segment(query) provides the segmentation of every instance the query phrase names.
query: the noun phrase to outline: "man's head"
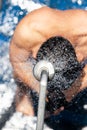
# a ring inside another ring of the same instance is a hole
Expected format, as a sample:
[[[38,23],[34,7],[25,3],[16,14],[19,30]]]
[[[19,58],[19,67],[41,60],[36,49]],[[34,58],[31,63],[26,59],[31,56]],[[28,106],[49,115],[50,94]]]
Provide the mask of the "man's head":
[[[51,62],[54,66],[55,70],[55,74],[54,78],[50,81],[48,83],[48,89],[50,89],[54,87],[56,87],[61,90],[63,90],[69,88],[70,86],[76,79],[80,74],[81,72],[81,66],[79,62],[78,63],[77,58],[73,47],[70,42],[62,37],[53,37],[49,39],[45,42],[43,44],[39,50],[37,54],[37,62],[41,60],[46,60]]]
[[[43,43],[38,52],[36,58],[36,62],[35,64],[41,60],[45,60],[50,61],[53,65],[55,70],[55,74],[53,79],[50,81],[48,81],[47,90],[47,99],[46,108],[48,112],[49,110],[51,114],[52,113],[56,110],[62,106],[66,105],[66,103],[67,103],[65,98],[66,98],[63,92],[63,91],[68,90],[79,76],[80,76],[82,68],[81,69],[81,65],[77,60],[77,58],[73,47],[70,42],[66,39],[62,37],[53,37],[47,40],[47,41]],[[33,94],[32,94],[33,96],[35,95]],[[34,98],[36,98],[37,96]]]

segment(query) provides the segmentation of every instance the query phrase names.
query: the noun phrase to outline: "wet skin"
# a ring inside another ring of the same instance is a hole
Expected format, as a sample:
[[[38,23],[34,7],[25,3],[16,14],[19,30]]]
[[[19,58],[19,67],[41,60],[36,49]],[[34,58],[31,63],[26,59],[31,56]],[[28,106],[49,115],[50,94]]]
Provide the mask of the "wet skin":
[[[30,13],[22,19],[16,28],[13,36],[11,41],[10,48],[10,58],[13,68],[14,76],[17,80],[23,82],[21,83],[25,84],[24,89],[20,89],[20,85],[18,88],[19,88],[17,92],[16,101],[17,101],[16,106],[17,110],[29,115],[34,115],[33,107],[32,105],[31,96],[29,99],[29,93],[27,97],[27,88],[32,89],[38,93],[39,93],[39,83],[34,77],[32,71],[32,66],[31,57],[36,58],[38,51],[43,43],[48,39],[55,36],[61,36],[69,40],[75,49],[76,54],[79,62],[83,60],[83,59],[87,57],[87,12],[83,10],[69,10],[65,11],[55,10],[52,9],[47,7],[43,7]],[[82,84],[79,88],[78,92],[85,88],[87,85],[87,73],[86,75],[87,70],[87,66],[85,66],[84,69],[85,74],[82,80]],[[69,101],[70,101],[72,97],[72,92],[73,94],[74,89],[72,89],[67,93],[66,91],[65,96],[68,102]],[[20,92],[21,90],[21,96],[17,96]],[[30,58],[30,63],[29,61]],[[71,91],[71,95],[70,93]]]

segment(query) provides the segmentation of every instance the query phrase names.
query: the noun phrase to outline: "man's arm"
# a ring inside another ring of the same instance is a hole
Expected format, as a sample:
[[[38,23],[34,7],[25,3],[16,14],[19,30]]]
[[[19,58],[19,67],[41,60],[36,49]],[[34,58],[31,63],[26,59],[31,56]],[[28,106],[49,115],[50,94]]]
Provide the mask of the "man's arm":
[[[34,78],[32,68],[32,62],[31,64],[28,60],[30,53],[30,52],[22,48],[17,47],[17,45],[12,41],[11,40],[10,51],[10,59],[13,67],[13,71],[14,75],[17,80],[19,79],[21,81],[26,85],[34,89],[38,92],[39,92],[39,88],[38,85],[39,87],[39,82]]]

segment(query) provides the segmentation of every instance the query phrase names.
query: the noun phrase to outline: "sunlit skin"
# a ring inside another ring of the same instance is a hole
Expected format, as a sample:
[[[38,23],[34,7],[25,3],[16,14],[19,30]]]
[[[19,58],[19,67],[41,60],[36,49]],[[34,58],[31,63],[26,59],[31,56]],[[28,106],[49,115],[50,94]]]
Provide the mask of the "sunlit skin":
[[[56,10],[46,7],[43,7],[34,11],[33,11],[24,17],[19,23],[16,28],[13,36],[11,41],[10,48],[10,60],[12,64],[13,67],[14,77],[18,77],[22,82],[33,89],[39,93],[39,83],[34,77],[31,68],[31,64],[28,62],[27,61],[30,55],[35,58],[38,51],[40,47],[43,43],[44,42],[51,37],[56,36],[61,36],[67,39],[71,42],[75,49],[77,57],[80,62],[85,58],[87,57],[87,11],[81,10],[68,10],[64,11]],[[34,114],[33,110],[32,103],[27,97],[25,93],[24,92],[21,100],[19,97],[17,93],[21,91],[19,89],[17,92],[16,101],[17,99],[16,107],[17,111],[20,111],[24,113],[25,114],[33,116]],[[78,92],[85,88],[87,85],[87,64],[84,69],[85,74],[82,81],[82,84],[79,89]],[[67,100],[71,100],[70,96],[67,96],[66,95]],[[74,92],[72,91],[71,91],[72,94]],[[60,109],[63,110],[63,107]],[[69,94],[70,95],[70,91]]]

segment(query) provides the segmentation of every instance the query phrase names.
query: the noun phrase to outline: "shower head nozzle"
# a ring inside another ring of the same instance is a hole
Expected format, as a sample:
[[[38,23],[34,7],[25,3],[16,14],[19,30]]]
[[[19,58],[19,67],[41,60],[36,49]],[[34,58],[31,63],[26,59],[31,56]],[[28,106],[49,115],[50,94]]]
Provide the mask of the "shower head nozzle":
[[[55,73],[54,67],[51,62],[43,60],[39,61],[35,66],[34,69],[33,73],[34,71],[34,75],[36,79],[40,81],[42,72],[45,71],[48,73],[48,77],[50,81],[53,77]]]

